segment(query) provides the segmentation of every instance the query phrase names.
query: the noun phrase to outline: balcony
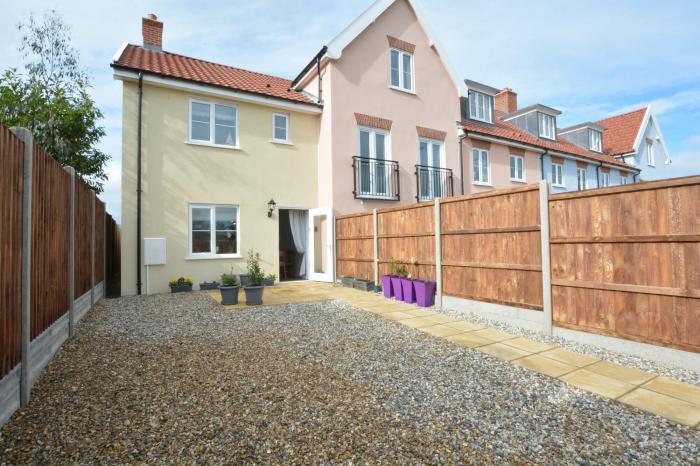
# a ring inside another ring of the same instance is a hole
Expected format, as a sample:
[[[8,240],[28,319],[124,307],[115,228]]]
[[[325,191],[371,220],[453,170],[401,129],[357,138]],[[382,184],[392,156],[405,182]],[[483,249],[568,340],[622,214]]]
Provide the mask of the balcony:
[[[399,165],[397,161],[354,156],[353,161],[354,189],[353,192],[355,199],[367,199],[396,201],[400,199],[399,170]]]
[[[415,165],[416,187],[416,198],[418,202],[429,201],[439,198],[449,197],[453,195],[453,175],[451,169],[441,168],[422,165]]]

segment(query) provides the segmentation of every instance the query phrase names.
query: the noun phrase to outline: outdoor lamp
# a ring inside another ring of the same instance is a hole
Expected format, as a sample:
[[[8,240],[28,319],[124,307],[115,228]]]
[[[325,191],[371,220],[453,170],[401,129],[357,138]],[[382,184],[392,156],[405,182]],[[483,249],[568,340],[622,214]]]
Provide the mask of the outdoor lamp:
[[[268,207],[268,216],[269,218],[272,217],[272,213],[273,213],[276,207],[276,204],[274,200],[273,199],[269,199],[271,200],[267,203]]]

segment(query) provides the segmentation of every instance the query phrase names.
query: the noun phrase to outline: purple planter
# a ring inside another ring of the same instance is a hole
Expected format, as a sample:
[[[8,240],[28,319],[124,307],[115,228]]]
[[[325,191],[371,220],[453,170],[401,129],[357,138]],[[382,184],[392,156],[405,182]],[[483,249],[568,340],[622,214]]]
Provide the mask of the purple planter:
[[[388,275],[382,275],[381,278],[383,293],[384,297],[389,298],[393,297],[394,296],[392,284],[392,279],[391,281],[392,276]]]
[[[408,304],[411,304],[415,302],[415,294],[414,289],[413,280],[409,278],[401,278],[401,284],[403,295],[403,301]]]
[[[393,295],[394,299],[399,300],[403,300],[403,292],[401,284],[401,277],[395,276],[391,276],[391,280]]]
[[[434,305],[435,300],[436,282],[434,281],[429,281],[415,280],[413,283],[416,295],[416,301],[419,307],[430,307]]]

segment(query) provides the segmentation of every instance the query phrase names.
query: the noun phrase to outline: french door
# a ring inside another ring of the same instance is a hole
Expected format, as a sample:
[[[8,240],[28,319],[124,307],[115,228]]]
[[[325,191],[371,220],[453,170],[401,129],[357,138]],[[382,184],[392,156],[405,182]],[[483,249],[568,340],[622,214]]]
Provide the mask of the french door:
[[[359,177],[360,195],[365,196],[369,196],[386,197],[390,195],[390,179],[391,173],[390,166],[385,162],[388,158],[388,139],[389,135],[386,131],[374,128],[359,127],[359,154],[360,160]]]
[[[333,217],[331,209],[327,208],[321,208],[317,209],[310,209],[308,218],[309,258],[309,279],[316,281],[333,282],[333,246],[334,242],[333,233]]]

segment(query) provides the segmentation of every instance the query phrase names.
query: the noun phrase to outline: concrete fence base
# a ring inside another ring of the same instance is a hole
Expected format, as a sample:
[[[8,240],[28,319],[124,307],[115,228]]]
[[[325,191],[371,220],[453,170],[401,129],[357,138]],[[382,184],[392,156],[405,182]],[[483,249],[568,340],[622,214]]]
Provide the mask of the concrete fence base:
[[[30,343],[29,354],[28,384],[31,389],[53,357],[65,341],[69,338],[70,324],[69,312],[68,311]],[[20,363],[0,381],[0,428],[4,425],[16,410],[20,407],[21,369],[22,364]],[[90,309],[91,297],[91,291],[94,291],[95,302],[99,302],[104,293],[104,282],[100,282],[94,289],[84,294],[74,301],[75,321],[79,322]]]
[[[510,306],[466,299],[447,296],[443,296],[443,308],[459,312],[468,313],[473,313],[488,319],[513,325],[534,331],[541,332],[543,327],[544,316],[542,311],[538,311]]]

